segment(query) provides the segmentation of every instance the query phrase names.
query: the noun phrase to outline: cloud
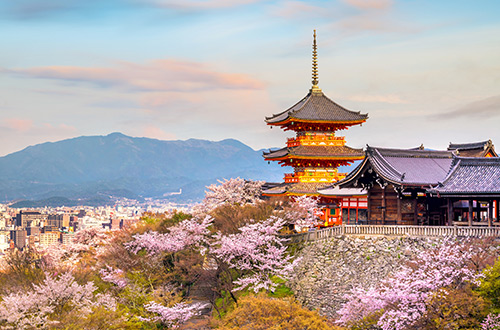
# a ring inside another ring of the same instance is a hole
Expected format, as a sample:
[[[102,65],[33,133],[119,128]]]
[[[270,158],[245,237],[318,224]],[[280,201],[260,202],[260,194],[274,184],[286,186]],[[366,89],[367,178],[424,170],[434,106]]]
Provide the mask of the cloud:
[[[451,111],[430,116],[431,119],[443,119],[466,118],[475,118],[479,117],[484,118],[488,118],[500,116],[500,94],[495,96],[489,97],[481,100],[470,103]]]
[[[393,0],[341,0],[345,3],[351,6],[361,10],[371,10],[375,9],[377,10],[382,9],[386,9],[390,8],[393,4]]]
[[[329,11],[325,11],[324,8],[313,5],[306,3],[302,1],[286,1],[274,11],[274,14],[280,17],[287,18],[287,19],[294,18],[317,17],[318,15],[322,15],[327,16]]]
[[[241,6],[260,2],[263,0],[150,0],[144,2],[154,5],[158,7],[174,9],[187,10],[198,10],[217,9],[221,9]]]
[[[12,130],[18,132],[25,132],[33,128],[33,122],[32,120],[16,118],[7,118],[3,120],[3,122],[2,129]]]
[[[175,134],[170,133],[166,132],[162,129],[154,125],[148,125],[141,127],[140,131],[136,132],[136,135],[145,137],[158,139],[161,140],[172,140],[176,139],[176,138]]]
[[[23,134],[28,135],[43,135],[48,132],[55,133],[58,133],[54,135],[66,135],[69,133],[76,133],[76,128],[70,125],[62,124],[55,125],[48,123],[35,123],[32,119],[14,118],[5,118],[0,121],[0,129],[5,132]]]
[[[82,19],[90,19],[94,17],[105,17],[115,14],[124,9],[140,10],[141,9],[161,9],[179,11],[188,11],[192,12],[210,10],[222,9],[243,6],[259,2],[264,0],[42,0],[8,0],[4,1],[0,1],[0,16],[18,20],[34,20],[72,17],[70,18],[78,17]]]
[[[161,92],[172,91],[191,92],[215,90],[244,90],[249,89],[254,90],[263,89],[266,85],[261,81],[244,74],[218,72],[201,63],[169,59],[162,59],[143,64],[127,62],[121,62],[112,67],[91,67],[57,66],[38,67],[23,69],[2,70],[11,73],[33,78],[50,79],[70,84],[87,84],[97,88],[115,88],[132,92]]]

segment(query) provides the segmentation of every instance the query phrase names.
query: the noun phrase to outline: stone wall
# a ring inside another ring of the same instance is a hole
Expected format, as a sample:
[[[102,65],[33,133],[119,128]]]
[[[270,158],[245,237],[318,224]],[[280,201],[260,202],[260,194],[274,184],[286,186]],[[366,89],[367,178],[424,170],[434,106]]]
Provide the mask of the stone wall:
[[[328,240],[308,243],[298,252],[298,256],[302,258],[289,283],[297,298],[303,305],[311,309],[316,309],[323,315],[329,318],[335,318],[336,312],[345,301],[344,297],[354,287],[362,286],[366,288],[377,285],[380,281],[398,269],[413,256],[440,243],[442,238],[375,237],[374,237],[339,236]]]

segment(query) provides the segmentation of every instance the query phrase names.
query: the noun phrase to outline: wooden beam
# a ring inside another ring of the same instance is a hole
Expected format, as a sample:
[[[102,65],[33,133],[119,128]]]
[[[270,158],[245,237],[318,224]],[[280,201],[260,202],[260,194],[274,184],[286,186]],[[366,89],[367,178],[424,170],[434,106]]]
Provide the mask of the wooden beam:
[[[490,227],[492,226],[493,210],[493,200],[489,200],[488,203],[489,203],[488,208],[488,227]]]
[[[499,221],[500,221],[500,208],[499,202],[498,198],[495,202],[496,212],[496,220]]]
[[[385,191],[385,187],[386,186],[382,187],[382,225],[385,225],[386,215],[386,198]]]
[[[398,195],[397,197],[397,220],[398,224],[401,224],[402,220],[401,203],[401,199]]]
[[[448,226],[452,226],[453,224],[453,202],[451,198],[448,198],[447,201],[447,224]]]
[[[468,225],[471,226],[472,226],[472,221],[473,205],[473,201],[474,200],[470,199],[468,201],[469,206],[468,204]]]

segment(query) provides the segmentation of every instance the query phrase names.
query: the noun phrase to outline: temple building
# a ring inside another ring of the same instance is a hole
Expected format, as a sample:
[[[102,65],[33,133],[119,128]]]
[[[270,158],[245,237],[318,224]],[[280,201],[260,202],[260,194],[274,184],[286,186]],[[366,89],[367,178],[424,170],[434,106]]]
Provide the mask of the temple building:
[[[283,166],[291,166],[294,172],[285,174],[284,183],[268,189],[262,193],[267,196],[292,196],[305,195],[321,197],[320,203],[325,206],[324,226],[340,224],[341,220],[339,205],[341,198],[334,196],[320,196],[318,189],[325,188],[346,177],[348,173],[339,173],[338,167],[352,164],[355,160],[362,160],[364,156],[364,150],[348,147],[344,136],[339,136],[335,133],[355,125],[360,125],[368,119],[368,115],[348,110],[329,99],[318,86],[318,76],[316,31],[314,31],[312,77],[312,86],[307,95],[293,106],[282,112],[265,118],[266,123],[271,126],[278,126],[285,131],[291,130],[296,133],[296,137],[288,139],[286,146],[281,149],[265,152],[263,156],[266,161],[277,161]]]
[[[421,148],[409,149],[397,149],[379,148],[367,146],[364,161],[344,179],[326,190],[350,191],[359,188],[367,193],[367,218],[355,224],[382,225],[389,225],[484,226],[498,225],[500,211],[500,158],[496,157],[496,153],[490,140],[485,142],[462,144],[451,144],[447,151],[434,151]],[[463,154],[474,157],[462,157]]]

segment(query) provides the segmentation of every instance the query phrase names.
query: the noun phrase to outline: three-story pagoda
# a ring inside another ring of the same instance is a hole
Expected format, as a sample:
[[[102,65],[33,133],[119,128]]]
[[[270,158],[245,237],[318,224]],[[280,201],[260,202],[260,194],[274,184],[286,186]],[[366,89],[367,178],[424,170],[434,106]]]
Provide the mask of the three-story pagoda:
[[[364,159],[364,150],[352,148],[346,145],[345,137],[336,135],[337,131],[346,129],[354,125],[360,125],[368,119],[368,115],[348,110],[329,99],[318,86],[318,76],[316,31],[314,30],[312,73],[312,87],[304,98],[288,109],[265,119],[267,124],[296,132],[296,137],[288,139],[286,147],[274,151],[264,152],[265,161],[277,161],[283,166],[290,166],[294,169],[293,173],[285,174],[284,183],[264,191],[264,195],[271,196],[297,196],[301,195],[320,196],[317,190],[324,188],[344,178],[348,173],[338,173],[338,167],[351,164],[357,160]],[[337,212],[333,204],[334,200],[321,201],[327,205],[328,213]],[[326,214],[325,219],[333,219],[337,214]],[[333,224],[326,220],[325,225]]]

